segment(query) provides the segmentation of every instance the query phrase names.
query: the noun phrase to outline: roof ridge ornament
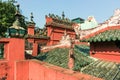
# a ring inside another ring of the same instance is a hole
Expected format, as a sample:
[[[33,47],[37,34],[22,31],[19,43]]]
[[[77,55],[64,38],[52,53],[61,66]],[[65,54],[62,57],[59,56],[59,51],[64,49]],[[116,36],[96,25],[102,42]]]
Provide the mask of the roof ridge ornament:
[[[113,26],[120,25],[120,9],[116,9],[114,12],[113,16],[112,16],[107,20],[103,23],[108,24],[108,26]]]
[[[33,17],[33,12],[31,12],[31,17],[30,15],[31,21],[31,22],[35,22],[33,21],[34,15]]]
[[[17,7],[15,15],[16,19],[20,19],[18,18],[21,17],[20,8],[19,9],[20,5],[18,4],[15,6]]]
[[[99,31],[100,30],[107,28],[107,27],[118,26],[120,25],[120,9],[116,9],[114,12],[114,14],[112,16],[102,23],[99,23],[98,26],[97,26],[93,28],[82,30],[80,32],[79,27],[80,29],[79,25],[72,26],[74,27],[74,29],[78,30],[76,31],[77,32],[75,33],[80,35],[80,39],[81,39],[89,35]],[[80,25],[81,25],[81,24],[80,23]]]
[[[34,12],[31,12],[30,16],[30,20],[28,24],[29,25],[35,25],[35,23],[33,19],[34,18],[33,13]]]
[[[15,15],[16,19],[11,27],[9,27],[8,32],[10,37],[15,37],[19,38],[17,37],[22,38],[25,34],[25,30],[22,26],[21,28],[20,20],[19,20],[22,15],[21,14],[19,10],[21,9],[19,9],[20,5],[18,4],[15,6],[17,7]]]
[[[62,13],[62,19],[66,18],[65,17],[64,10]]]
[[[21,6],[18,4],[15,6],[17,7],[15,15],[16,20],[14,21],[13,26],[10,26],[16,28],[14,29],[19,29],[21,25],[20,20],[19,20],[21,16],[21,14],[19,10],[21,9],[19,7]]]

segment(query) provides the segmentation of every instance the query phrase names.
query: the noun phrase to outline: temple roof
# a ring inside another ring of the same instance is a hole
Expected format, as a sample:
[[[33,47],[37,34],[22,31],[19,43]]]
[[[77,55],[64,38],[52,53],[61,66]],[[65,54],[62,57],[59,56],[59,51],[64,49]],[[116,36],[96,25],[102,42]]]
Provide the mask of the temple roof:
[[[25,30],[22,26],[21,28],[21,25],[18,19],[16,19],[12,26],[8,28],[20,29]]]
[[[75,63],[74,68],[75,71],[81,72],[85,74],[88,74],[95,77],[102,78],[104,80],[120,80],[120,71],[116,76],[116,74],[119,70],[119,66],[120,64],[118,63],[107,61],[102,60],[93,58],[86,55],[84,54],[88,54],[89,50],[89,47],[84,45],[75,45],[74,50]],[[59,66],[64,68],[68,68],[68,64],[67,66],[68,61],[68,57],[69,49],[65,48],[57,48],[55,49],[54,49],[48,52],[38,54],[40,55],[36,57],[38,58],[37,59],[44,61],[51,64]],[[85,79],[81,79],[79,80],[83,80]],[[94,79],[89,79],[92,80]],[[58,54],[59,53],[61,54]]]
[[[120,29],[116,29],[112,30],[107,30],[103,32],[98,34],[86,39],[81,40],[83,41],[94,42],[99,42],[112,41],[118,41],[116,40],[120,41]]]
[[[83,73],[95,76],[96,77],[101,78],[105,80],[120,80],[120,71],[118,74],[119,68],[119,66],[120,64],[113,62],[106,61],[102,60],[98,60],[94,62],[80,70],[83,72]]]
[[[57,48],[53,49],[49,51],[44,53],[40,53],[38,57],[37,56],[38,59],[49,63],[52,64],[65,68],[68,68],[68,64],[67,66],[68,62],[69,48]],[[94,60],[88,57],[88,53],[87,52],[89,51],[89,47],[85,45],[77,45],[79,46],[75,45],[74,51],[75,55],[74,53],[75,60],[75,64],[74,69],[75,71],[79,71],[82,67],[84,67],[89,64],[93,62]],[[47,56],[46,57],[46,58],[43,57]]]
[[[49,39],[49,37],[48,36],[40,35],[33,35],[35,36],[29,35],[24,36],[27,38],[31,38],[40,39]]]
[[[72,19],[73,22],[80,23],[84,23],[85,20],[81,18],[77,17],[79,18]]]
[[[54,27],[61,27],[62,28],[74,30],[72,27],[73,26],[62,24],[54,22],[51,23],[47,23],[46,26],[51,25]]]
[[[57,15],[51,14],[47,15],[46,16],[46,27],[48,25],[52,25],[56,27],[60,27],[65,28],[72,29],[72,26],[74,22],[72,21],[68,18],[63,18]]]
[[[22,25],[21,27],[20,18],[22,16],[19,10],[20,5],[18,3],[17,5],[17,9],[15,15],[15,17],[16,19],[11,27],[8,28],[12,28],[17,29],[25,30],[23,27]]]
[[[80,35],[80,39],[84,40],[82,39],[85,38],[86,39],[91,36],[92,34],[92,36],[97,34],[95,33],[98,33],[103,30],[107,28],[112,28],[119,26],[119,30],[120,28],[120,9],[116,9],[114,12],[114,14],[112,16],[102,23],[98,24],[98,26],[94,27],[93,28],[90,23],[90,27],[89,25],[84,25],[84,27],[81,23],[81,27],[82,26],[80,31],[76,31],[77,36],[79,34]],[[79,26],[77,25],[73,26],[75,27]],[[98,38],[97,40],[99,41]],[[88,27],[89,27],[89,28],[88,29]],[[82,28],[83,28],[83,29],[82,30]],[[108,29],[108,30],[109,30],[110,29]],[[103,41],[104,41],[104,40],[103,39]],[[87,38],[86,38],[86,37],[87,37]]]

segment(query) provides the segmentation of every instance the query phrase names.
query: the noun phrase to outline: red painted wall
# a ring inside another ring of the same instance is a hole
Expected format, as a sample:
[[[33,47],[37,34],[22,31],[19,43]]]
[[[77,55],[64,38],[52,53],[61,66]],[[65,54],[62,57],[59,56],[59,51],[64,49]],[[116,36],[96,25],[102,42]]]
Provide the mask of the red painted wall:
[[[3,77],[6,77],[7,80],[64,80],[62,79],[67,80],[79,80],[83,79],[88,80],[101,80],[103,79],[96,78],[89,75],[84,74],[76,72],[73,73],[72,71],[62,68],[52,65],[36,60],[25,60],[24,55],[24,50],[25,50],[24,48],[25,44],[23,39],[15,38],[3,38],[5,39],[0,39],[0,43],[5,43],[5,53],[3,54],[7,55],[3,58],[5,59],[0,60],[0,78],[1,78],[0,80],[2,80]]]
[[[105,60],[116,62],[120,62],[120,48],[118,48],[115,44],[115,42],[101,42],[97,43],[90,43],[90,55],[96,58],[99,58]],[[92,54],[93,50],[95,53],[96,54]]]
[[[76,35],[74,31],[75,30],[70,29],[66,29],[62,27],[59,27],[55,26],[57,27],[51,26],[47,26],[47,32],[48,30],[47,36],[51,37],[50,38],[50,42],[49,40],[48,45],[53,45],[58,44],[60,40],[61,40],[63,35],[64,35],[65,29],[66,31],[66,33],[71,37],[74,39],[75,39]]]
[[[14,80],[15,74],[15,61],[20,60],[24,60],[25,59],[24,56],[24,49],[25,51],[24,45],[25,47],[24,40],[23,39],[15,38],[2,38],[1,40],[0,38],[0,43],[4,43],[4,49],[5,47],[4,52],[4,59],[2,60],[8,61],[7,64],[9,68],[7,74],[7,80]]]
[[[30,80],[29,77],[29,61],[25,60],[23,61],[16,61],[15,64],[15,80]]]
[[[35,38],[30,38],[26,39],[29,40],[27,41],[33,44],[33,51],[32,49],[33,53],[32,51],[32,56],[37,56],[38,52],[38,44],[40,44],[42,46],[47,45],[48,39]]]
[[[28,28],[27,33],[28,31],[28,35],[34,35],[34,27],[35,29],[34,25],[29,25]]]
[[[37,56],[38,54],[38,44],[37,43],[33,43],[33,49],[32,56]]]
[[[6,78],[7,79],[9,74],[8,73],[9,68],[8,63],[8,61],[2,60],[0,60],[0,80],[2,80],[2,78]]]
[[[48,64],[40,61],[34,60],[31,60],[27,61],[19,61],[15,64],[17,64],[16,67],[16,71],[17,69],[16,74],[16,80],[101,80],[103,79],[93,77],[93,76],[88,75],[77,72],[73,72],[67,69],[66,69],[59,67]],[[28,66],[29,64],[29,68]],[[25,73],[27,74],[24,74]]]
[[[27,38],[28,42],[33,43],[34,43],[34,38]]]

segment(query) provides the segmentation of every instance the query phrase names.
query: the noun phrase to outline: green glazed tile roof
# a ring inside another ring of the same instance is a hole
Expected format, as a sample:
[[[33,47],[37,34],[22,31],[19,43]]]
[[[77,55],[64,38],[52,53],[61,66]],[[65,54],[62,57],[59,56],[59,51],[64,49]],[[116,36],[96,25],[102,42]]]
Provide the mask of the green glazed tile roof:
[[[112,62],[102,60],[98,60],[94,62],[83,68],[81,71],[86,74],[92,75],[96,77],[101,78],[105,80],[120,80],[120,72],[118,73],[119,70],[119,66],[120,64],[119,64]],[[117,72],[117,76],[116,74]]]
[[[46,23],[46,27],[48,25],[52,25],[57,27],[60,26],[64,26],[64,28],[68,28],[71,29],[73,24],[74,24],[74,22],[68,18],[63,18],[57,15],[51,14],[45,16],[48,17],[52,18],[52,22]]]
[[[112,41],[120,40],[120,30],[108,30],[106,31],[101,33],[87,39],[80,40],[82,41],[95,42],[99,42]]]
[[[61,23],[52,22],[51,23],[47,23],[46,26],[51,25],[54,27],[59,27],[67,29],[74,30],[72,27],[72,25],[60,24]]]
[[[98,60],[100,59],[94,61],[92,58],[90,58],[88,54],[89,54],[90,47],[85,45],[75,45],[74,50],[75,63],[74,68],[73,70],[87,74],[91,75],[95,77],[101,78],[105,80],[120,80],[120,71],[116,76],[116,74],[119,70],[118,63],[112,62],[102,60]],[[48,52],[42,53],[41,53],[36,57],[37,59],[51,64],[65,68],[68,68],[68,59],[69,49],[67,48],[57,48],[55,49],[54,49]],[[79,79],[82,80],[84,79]],[[91,78],[90,80],[92,80]]]
[[[81,23],[79,24],[84,23],[85,20],[81,18],[76,18],[71,20],[74,22],[79,23]]]
[[[36,35],[25,35],[25,38],[34,38],[38,39],[36,38],[41,39],[49,39],[49,37],[48,36]]]
[[[68,61],[69,49],[67,48],[58,48],[54,49],[48,52],[42,53],[40,53],[37,57],[39,60],[44,61],[51,64],[65,68],[68,68]],[[90,55],[88,53],[90,48],[88,47],[90,46],[82,45],[76,45],[74,49],[75,64],[74,69],[76,71],[80,71],[81,68],[85,66],[86,66],[94,61],[94,60],[88,57]]]

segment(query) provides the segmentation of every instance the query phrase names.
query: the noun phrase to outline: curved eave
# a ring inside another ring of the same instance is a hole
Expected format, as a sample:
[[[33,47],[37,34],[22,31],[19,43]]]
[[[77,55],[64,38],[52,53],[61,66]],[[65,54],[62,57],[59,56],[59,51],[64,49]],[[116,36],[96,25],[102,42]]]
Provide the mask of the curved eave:
[[[43,36],[26,36],[25,38],[29,39],[27,38],[36,39],[45,39],[49,40],[50,38],[51,37]]]
[[[57,23],[51,22],[53,23],[48,23],[44,26],[49,26],[58,27],[66,29],[75,30],[71,27],[73,26],[69,26],[64,24]]]
[[[106,31],[95,36],[91,37],[87,39],[83,39],[80,41],[91,42],[104,42],[108,41],[106,42],[113,41],[120,41],[120,30],[110,30]]]

